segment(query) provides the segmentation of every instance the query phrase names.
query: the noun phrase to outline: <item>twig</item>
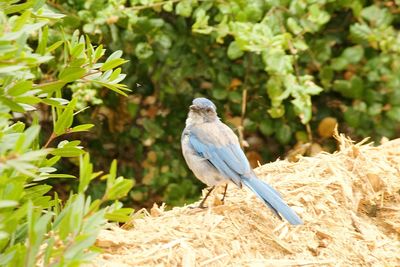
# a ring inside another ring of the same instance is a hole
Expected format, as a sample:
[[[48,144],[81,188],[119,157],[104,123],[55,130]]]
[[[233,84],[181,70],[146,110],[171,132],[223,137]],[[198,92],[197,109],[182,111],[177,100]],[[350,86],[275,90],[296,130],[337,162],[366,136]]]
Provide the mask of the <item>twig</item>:
[[[241,147],[243,148],[244,134],[243,135],[244,125],[244,121],[246,109],[247,103],[247,88],[244,88],[242,94],[242,101],[241,118],[240,125],[238,128],[239,138]]]
[[[244,87],[242,94],[242,100],[241,115],[240,126],[238,127],[239,139],[241,147],[243,148],[244,134],[243,135],[244,125],[244,121],[246,112],[247,104],[247,94],[248,90],[247,87],[248,77],[250,73],[250,67],[252,62],[251,58],[252,58],[250,54],[249,56],[246,67],[246,71],[244,79],[243,87]]]
[[[43,148],[47,148],[50,143],[58,136],[53,132],[50,136]]]
[[[306,126],[306,130],[308,135],[309,142],[312,142],[313,138],[311,128],[309,123],[308,123],[304,126]]]
[[[55,2],[47,1],[46,4],[63,13],[66,15],[74,17],[80,19],[80,17],[72,12],[68,11],[65,7]]]

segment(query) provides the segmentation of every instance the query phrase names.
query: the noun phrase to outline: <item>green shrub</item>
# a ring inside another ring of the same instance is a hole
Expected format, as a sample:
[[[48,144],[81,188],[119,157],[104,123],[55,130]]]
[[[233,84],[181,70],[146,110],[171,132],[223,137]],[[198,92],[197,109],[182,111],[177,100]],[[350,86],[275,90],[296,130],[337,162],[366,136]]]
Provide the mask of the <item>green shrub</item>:
[[[221,116],[235,127],[243,126],[244,135],[250,144],[249,151],[265,161],[281,156],[296,143],[307,142],[319,143],[326,148],[330,142],[319,137],[315,130],[324,117],[336,117],[342,131],[354,136],[371,136],[376,140],[383,136],[391,138],[398,136],[400,115],[399,40],[399,1],[313,0],[274,1],[270,0],[199,1],[195,0],[162,1],[154,0],[109,1],[60,0],[49,2],[50,7],[67,15],[61,23],[68,34],[78,28],[90,37],[93,43],[102,43],[112,50],[122,50],[129,61],[124,69],[129,75],[124,82],[136,92],[127,98],[101,91],[98,95],[89,84],[76,83],[70,87],[80,109],[97,104],[92,115],[87,112],[80,113],[76,118],[83,123],[94,121],[97,127],[84,143],[96,160],[95,164],[98,168],[118,156],[120,172],[135,177],[137,184],[129,196],[138,206],[151,205],[154,200],[176,205],[196,199],[202,186],[187,169],[181,155],[179,141],[189,103],[194,96],[209,96],[216,102]],[[88,189],[93,196],[100,187],[100,183]],[[242,114],[242,100],[246,101],[246,113]]]
[[[98,156],[106,153],[123,161],[121,171],[135,176],[138,184],[129,196],[140,205],[157,200],[164,200],[174,205],[193,200],[198,194],[200,185],[187,170],[180,154],[179,139],[189,103],[193,97],[201,95],[209,97],[216,101],[222,117],[237,127],[242,118],[246,139],[252,141],[250,149],[266,160],[276,158],[296,143],[311,141],[325,146],[330,143],[318,137],[315,130],[324,117],[333,117],[338,120],[341,130],[354,136],[371,136],[375,139],[385,136],[392,138],[398,135],[400,115],[399,36],[399,1],[380,1],[374,3],[358,0],[275,1],[269,0],[200,1],[192,0],[170,1],[144,0],[94,1],[71,0],[55,2],[52,6],[69,14],[64,21],[65,28],[80,28],[96,42],[106,43],[114,50],[121,49],[130,60],[125,69],[130,74],[126,82],[130,88],[135,88],[135,95],[127,99],[118,99],[111,95],[102,100],[109,109],[99,108],[99,113],[106,115],[105,126],[99,130],[88,147]],[[98,143],[116,144],[105,151],[98,151]],[[242,114],[241,103],[246,93],[246,113]],[[79,119],[85,121],[89,119],[84,113]],[[113,111],[119,105],[125,108]]]
[[[119,67],[125,60],[121,58],[122,52],[117,51],[110,55],[104,62],[100,61],[105,52],[102,46],[94,47],[88,38],[76,32],[71,35],[64,33],[58,24],[63,15],[53,11],[46,6],[43,1],[8,1],[0,3],[0,266],[75,266],[90,259],[98,250],[93,246],[98,232],[108,220],[122,222],[128,220],[132,209],[123,208],[118,199],[125,197],[133,185],[133,180],[117,177],[116,160],[112,163],[108,174],[95,172],[89,156],[84,150],[79,139],[71,140],[70,135],[89,130],[94,124],[85,124],[75,125],[74,118],[81,110],[77,109],[77,97],[69,101],[67,88],[79,82],[93,88],[105,87],[123,95],[128,91],[127,86],[119,83],[125,76]],[[75,176],[58,169],[58,162],[68,158],[78,159],[79,171],[79,182],[76,189],[71,191],[65,202],[61,200],[49,184],[49,179],[76,180]],[[100,199],[93,199],[85,194],[92,180],[98,178],[106,180],[106,187]],[[52,133],[48,136],[42,131],[40,125],[43,121],[43,115],[51,113]]]

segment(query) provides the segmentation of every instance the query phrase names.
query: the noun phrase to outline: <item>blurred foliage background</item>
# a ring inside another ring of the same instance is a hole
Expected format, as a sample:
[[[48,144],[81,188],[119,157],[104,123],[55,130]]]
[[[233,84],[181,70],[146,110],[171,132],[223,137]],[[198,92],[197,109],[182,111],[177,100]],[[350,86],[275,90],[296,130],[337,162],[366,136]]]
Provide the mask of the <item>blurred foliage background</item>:
[[[80,123],[92,123],[96,126],[80,139],[95,160],[95,169],[101,169],[116,157],[119,162],[119,172],[126,177],[134,177],[135,185],[125,201],[133,206],[148,207],[154,202],[164,201],[173,206],[191,202],[197,199],[203,186],[186,167],[180,151],[180,136],[191,100],[198,96],[208,97],[216,103],[221,118],[232,126],[242,138],[248,156],[253,167],[286,155],[295,160],[298,154],[309,155],[323,150],[332,151],[336,148],[331,136],[334,125],[338,122],[340,130],[355,138],[369,136],[378,141],[383,136],[390,138],[399,137],[400,105],[400,1],[328,0],[240,0],[226,1],[172,0],[168,1],[152,0],[58,0],[47,2],[48,7],[67,16],[55,26],[63,29],[48,36],[56,41],[62,32],[70,34],[77,29],[88,36],[94,44],[102,44],[111,51],[122,50],[124,58],[130,61],[123,67],[127,76],[124,82],[133,92],[127,97],[94,88],[88,83],[75,83],[69,87],[71,97],[77,99],[78,108],[90,107],[76,116]],[[105,184],[99,181],[88,189],[93,196],[102,191]],[[74,159],[63,162],[65,169],[73,172],[78,169]],[[57,187],[67,193],[71,184],[67,181]]]

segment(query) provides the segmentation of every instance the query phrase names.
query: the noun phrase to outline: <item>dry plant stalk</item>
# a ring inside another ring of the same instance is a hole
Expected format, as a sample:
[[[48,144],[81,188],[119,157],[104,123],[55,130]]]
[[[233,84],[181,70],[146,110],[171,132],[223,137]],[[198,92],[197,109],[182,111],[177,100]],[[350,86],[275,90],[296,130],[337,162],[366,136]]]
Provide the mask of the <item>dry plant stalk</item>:
[[[286,222],[278,220],[263,203],[247,190],[241,190],[230,186],[225,204],[209,201],[210,208],[203,210],[177,207],[165,212],[164,207],[155,205],[150,212],[142,211],[143,217],[134,219],[132,229],[126,230],[113,226],[108,230],[102,231],[96,244],[104,250],[91,265],[96,266],[352,266],[400,266],[400,139],[386,142],[377,147],[362,142],[357,144],[342,135],[336,135],[340,150],[333,154],[321,153],[313,157],[304,157],[294,164],[282,159],[255,169],[257,175],[280,191],[286,200],[295,210],[305,222],[304,226],[292,227]]]

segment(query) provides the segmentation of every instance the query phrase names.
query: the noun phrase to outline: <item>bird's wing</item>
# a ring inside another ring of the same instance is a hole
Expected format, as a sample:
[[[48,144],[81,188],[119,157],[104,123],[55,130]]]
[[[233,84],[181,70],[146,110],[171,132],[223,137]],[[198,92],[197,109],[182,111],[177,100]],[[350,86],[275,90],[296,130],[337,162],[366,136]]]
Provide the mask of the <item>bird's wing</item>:
[[[240,147],[237,137],[230,128],[223,123],[219,122],[220,123],[209,123],[194,127],[190,131],[189,139],[190,143],[196,152],[202,157],[206,159],[224,176],[232,181],[239,186],[241,186],[241,176],[251,173],[251,168],[248,161]]]

